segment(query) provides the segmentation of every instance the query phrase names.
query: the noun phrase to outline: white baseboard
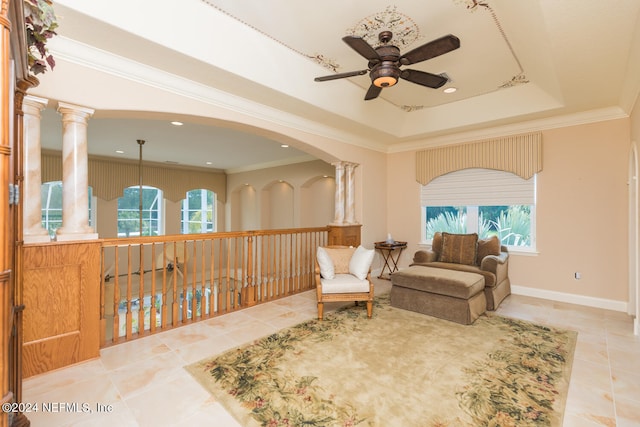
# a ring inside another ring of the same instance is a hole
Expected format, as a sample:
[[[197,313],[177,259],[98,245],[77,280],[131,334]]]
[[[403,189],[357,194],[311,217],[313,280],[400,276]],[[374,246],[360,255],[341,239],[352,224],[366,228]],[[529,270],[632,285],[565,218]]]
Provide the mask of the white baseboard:
[[[515,285],[511,284],[511,290],[513,294],[533,297],[555,301],[581,305],[591,307],[604,309],[628,313],[628,303],[624,301],[611,300],[586,296],[582,295],[565,293]],[[381,268],[376,269],[372,269],[371,275],[376,277],[380,274]]]
[[[510,286],[513,294],[540,298],[555,301],[581,305],[628,313],[628,303],[624,301],[611,300],[580,295],[560,292],[513,285]]]

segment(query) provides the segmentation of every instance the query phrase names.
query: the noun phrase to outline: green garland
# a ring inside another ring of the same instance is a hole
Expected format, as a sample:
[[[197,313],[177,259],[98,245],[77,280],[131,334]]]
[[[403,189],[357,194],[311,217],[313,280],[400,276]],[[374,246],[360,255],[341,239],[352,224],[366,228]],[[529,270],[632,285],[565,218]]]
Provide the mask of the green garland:
[[[46,72],[47,66],[52,69],[55,67],[55,61],[52,55],[49,54],[46,44],[49,39],[56,35],[55,30],[58,26],[52,4],[50,0],[24,0],[25,25],[27,38],[29,71],[35,75]]]

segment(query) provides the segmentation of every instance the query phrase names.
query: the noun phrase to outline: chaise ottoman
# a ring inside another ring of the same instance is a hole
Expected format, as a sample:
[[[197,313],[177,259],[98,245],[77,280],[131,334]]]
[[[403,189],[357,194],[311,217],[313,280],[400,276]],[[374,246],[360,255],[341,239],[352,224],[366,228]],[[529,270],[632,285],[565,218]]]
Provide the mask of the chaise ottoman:
[[[393,307],[404,309],[432,316],[467,325],[472,323],[482,314],[486,312],[486,297],[484,291],[484,277],[480,274],[440,268],[420,266],[413,266],[394,272],[391,276],[392,286],[390,296],[390,302]]]

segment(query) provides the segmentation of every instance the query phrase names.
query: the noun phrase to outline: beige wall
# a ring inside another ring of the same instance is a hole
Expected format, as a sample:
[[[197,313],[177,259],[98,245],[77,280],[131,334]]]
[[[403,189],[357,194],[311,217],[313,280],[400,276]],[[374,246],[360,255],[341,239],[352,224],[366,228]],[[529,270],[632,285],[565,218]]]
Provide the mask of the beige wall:
[[[227,231],[281,228],[308,227],[327,226],[333,219],[335,181],[334,180],[335,170],[333,166],[321,160],[312,161],[245,172],[232,173],[227,176],[229,200],[227,207],[228,218]]]
[[[512,255],[510,265],[510,275],[513,285],[622,302],[627,302],[627,197],[627,171],[630,134],[630,124],[628,118],[543,131],[544,166],[537,183],[537,255]],[[419,244],[421,223],[419,197],[420,186],[415,180],[415,152],[389,154],[387,191],[388,203],[388,229],[396,240],[409,240],[409,247],[401,259],[401,264],[406,267]],[[582,280],[574,279],[574,272],[582,273]]]
[[[640,99],[637,99],[631,115],[631,137],[632,141],[634,141],[638,144],[640,144]]]

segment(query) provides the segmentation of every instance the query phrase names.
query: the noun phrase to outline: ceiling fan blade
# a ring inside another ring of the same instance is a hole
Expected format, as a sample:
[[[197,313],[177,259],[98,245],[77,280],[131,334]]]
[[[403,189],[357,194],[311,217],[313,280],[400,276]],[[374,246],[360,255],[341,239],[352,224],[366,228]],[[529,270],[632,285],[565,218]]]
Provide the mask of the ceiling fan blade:
[[[432,88],[438,88],[444,85],[448,80],[447,78],[442,76],[422,71],[416,70],[406,69],[401,72],[400,76],[401,78],[417,84]]]
[[[380,56],[372,46],[366,41],[363,38],[354,36],[346,36],[341,39],[354,50],[359,54],[368,60],[376,63],[380,61]]]
[[[369,70],[358,70],[360,71],[356,71],[341,73],[314,78],[314,81],[320,82],[345,78],[362,75],[366,74]]]
[[[364,100],[369,100],[374,99],[378,97],[382,90],[382,88],[374,85],[372,84],[369,88],[365,96]]]
[[[399,60],[402,65],[408,65],[418,63],[441,55],[447,53],[460,47],[460,40],[455,36],[450,34],[434,40],[412,50],[401,56]]]

